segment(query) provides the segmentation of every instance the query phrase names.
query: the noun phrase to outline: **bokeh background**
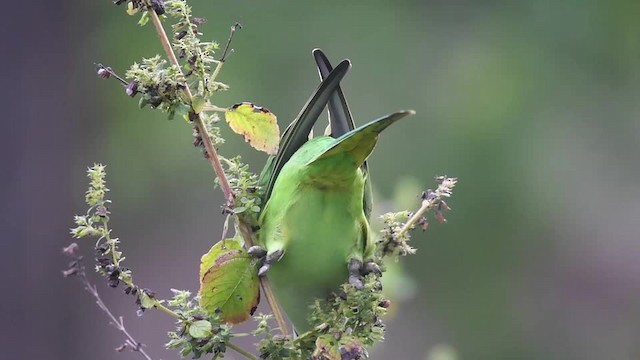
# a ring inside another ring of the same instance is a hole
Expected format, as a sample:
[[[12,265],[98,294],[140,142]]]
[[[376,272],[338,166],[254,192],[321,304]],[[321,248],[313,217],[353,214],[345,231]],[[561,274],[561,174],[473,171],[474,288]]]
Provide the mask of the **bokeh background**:
[[[418,114],[386,131],[371,160],[378,203],[415,206],[419,190],[433,185],[432,176],[444,174],[460,177],[446,225],[435,225],[413,240],[420,251],[403,263],[416,288],[411,297],[397,304],[388,322],[387,341],[372,353],[373,359],[425,359],[436,344],[449,344],[461,359],[640,359],[640,180],[640,21],[640,2],[622,0],[414,1],[234,1],[192,0],[195,14],[209,19],[202,27],[206,37],[223,43],[235,20],[245,25],[234,41],[235,50],[219,78],[232,88],[213,100],[219,106],[250,100],[276,112],[283,127],[294,117],[318,81],[310,51],[321,46],[334,61],[348,56],[354,65],[343,86],[358,124],[398,109],[413,108]],[[123,340],[76,281],[60,276],[66,262],[59,250],[68,243],[72,214],[84,212],[85,168],[95,162],[106,163],[113,204],[112,223],[137,282],[168,298],[170,288],[197,289],[198,259],[220,235],[222,196],[213,186],[212,171],[191,143],[191,129],[181,120],[167,121],[162,113],[137,109],[137,101],[127,98],[115,81],[103,81],[94,75],[93,62],[102,62],[122,73],[131,62],[162,52],[151,26],[139,30],[135,20],[107,1],[32,1],[4,3],[2,70],[1,233],[2,274],[0,359],[137,359],[139,354],[113,351]],[[173,320],[153,310],[138,319],[133,301],[95,277],[104,298],[156,360],[178,358],[162,347]],[[241,154],[257,171],[266,157],[246,147],[240,138],[230,135],[224,154]],[[81,243],[88,256],[93,244]]]

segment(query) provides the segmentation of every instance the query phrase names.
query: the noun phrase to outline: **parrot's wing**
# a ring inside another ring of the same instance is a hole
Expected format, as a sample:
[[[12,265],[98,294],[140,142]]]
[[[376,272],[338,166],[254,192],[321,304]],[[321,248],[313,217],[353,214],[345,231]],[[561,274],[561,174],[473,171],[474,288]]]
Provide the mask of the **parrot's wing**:
[[[259,178],[259,185],[265,189],[263,203],[265,203],[269,198],[277,177],[280,171],[284,165],[299,148],[307,141],[310,132],[318,118],[329,101],[330,97],[339,85],[339,83],[349,70],[352,64],[347,60],[343,60],[326,78],[319,86],[305,104],[296,118],[286,129],[280,142],[279,150],[276,155],[269,158]]]
[[[334,143],[307,163],[312,163],[316,161],[329,158],[338,155],[349,154],[359,167],[363,164],[372,151],[377,141],[378,135],[389,126],[404,117],[416,113],[412,110],[405,110],[384,116],[349,132],[336,139]]]
[[[348,104],[340,87],[339,86],[331,97],[328,104],[329,110],[329,121],[332,137],[337,138],[345,134],[350,131],[355,129],[355,124],[352,117]],[[365,181],[365,186],[363,200],[363,208],[366,218],[369,219],[372,210],[373,202],[372,189],[367,162],[365,161],[361,168]],[[324,53],[321,49],[314,49],[313,53],[321,80],[324,80],[333,69],[332,65]]]

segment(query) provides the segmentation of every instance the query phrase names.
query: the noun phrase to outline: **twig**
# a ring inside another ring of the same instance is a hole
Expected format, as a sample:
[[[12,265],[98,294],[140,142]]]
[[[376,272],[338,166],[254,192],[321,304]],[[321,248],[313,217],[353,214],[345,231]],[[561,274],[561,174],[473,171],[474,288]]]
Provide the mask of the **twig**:
[[[258,360],[258,358],[257,357],[238,346],[229,342],[227,342],[227,346],[245,357],[248,359],[253,360]]]
[[[110,318],[111,322],[118,330],[124,334],[126,338],[125,343],[127,347],[131,348],[131,350],[140,353],[146,360],[153,360],[145,351],[142,343],[137,341],[126,329],[123,322],[123,318],[121,316],[116,318],[103,301],[100,296],[95,285],[91,284],[87,277],[85,269],[83,265],[79,264],[76,265],[78,270],[76,274],[84,286],[86,291],[90,293],[94,297],[99,308]],[[81,258],[76,258],[76,261],[81,261]]]
[[[200,114],[196,114],[197,118],[195,120],[198,131],[202,136],[204,145],[208,155],[208,159],[214,170],[219,181],[220,186],[224,194],[226,200],[232,204],[234,197],[232,189],[227,179],[223,168],[220,162],[215,148],[210,138]],[[151,18],[162,45],[171,63],[180,69],[180,65],[172,48],[170,42],[158,16],[153,9],[149,8],[148,13]],[[186,85],[184,90],[189,102],[193,97],[190,86]],[[221,67],[222,62],[218,62],[218,67]]]
[[[448,208],[445,202],[444,204],[443,198],[451,196],[452,188],[457,184],[457,178],[448,178],[444,176],[436,178],[441,182],[435,191],[428,191],[423,193],[421,206],[407,221],[395,236],[400,237],[413,227],[422,217],[424,213],[442,204],[447,208]]]
[[[208,158],[218,178],[220,186],[228,203],[233,203],[234,195],[223,168],[221,164],[216,150],[212,143],[200,114],[198,114],[195,120],[198,131],[202,135],[203,143],[208,154]],[[260,280],[261,287],[283,336],[288,336],[287,326],[282,313],[278,305],[267,278],[263,276]],[[148,13],[153,23],[165,52],[171,63],[180,69],[180,65],[158,15],[150,7]],[[244,226],[240,226],[242,235],[248,247],[254,244],[253,237],[253,233]],[[212,82],[223,67],[224,62],[219,61],[211,77]],[[188,85],[184,89],[187,99],[191,100],[193,96]]]

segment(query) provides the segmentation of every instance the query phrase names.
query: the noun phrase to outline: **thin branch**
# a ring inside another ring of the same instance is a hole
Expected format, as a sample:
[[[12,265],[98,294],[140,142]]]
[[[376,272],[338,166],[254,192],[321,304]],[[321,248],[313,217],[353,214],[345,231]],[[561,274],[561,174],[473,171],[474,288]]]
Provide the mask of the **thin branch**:
[[[217,106],[211,105],[204,105],[202,109],[203,112],[226,112],[227,110],[226,108],[222,108]]]
[[[233,203],[234,195],[223,168],[221,164],[216,150],[212,143],[200,114],[196,114],[198,115],[195,120],[198,131],[202,135],[203,143],[208,154],[208,159],[214,170],[226,199],[229,203]],[[262,290],[266,297],[269,305],[281,331],[284,336],[288,335],[287,326],[282,313],[278,305],[268,280],[263,276],[260,280]],[[151,18],[162,45],[171,63],[180,69],[180,65],[162,24],[158,15],[152,9],[148,9],[148,13]],[[240,226],[242,235],[248,247],[254,244],[253,237],[253,233],[244,226]],[[213,81],[225,62],[219,61],[211,77],[211,81]],[[185,93],[190,101],[193,96],[190,88],[186,85]]]
[[[245,357],[246,358],[252,360],[258,360],[258,358],[257,357],[238,346],[229,342],[227,342],[227,346]]]
[[[147,360],[152,360],[152,358],[147,354],[143,348],[143,344],[135,339],[126,329],[123,322],[123,318],[121,316],[116,318],[103,301],[99,295],[96,286],[90,283],[86,274],[84,266],[78,265],[78,270],[77,275],[85,287],[85,290],[91,294],[95,299],[98,306],[110,319],[112,324],[121,332],[125,335],[127,345],[131,350],[139,353]],[[79,259],[75,261],[81,261]]]
[[[450,196],[452,189],[457,184],[457,178],[448,178],[445,176],[436,178],[441,182],[435,191],[428,191],[423,193],[421,206],[402,227],[395,236],[400,237],[408,231],[422,218],[423,214],[432,209],[444,205],[444,207],[449,209],[443,199]]]
[[[268,280],[267,276],[260,276],[260,283],[262,291],[267,299],[267,302],[275,318],[282,335],[286,337],[289,335],[288,328],[282,312]],[[244,222],[239,221],[239,225],[238,227],[246,243],[247,247],[250,247],[254,245],[253,238],[253,233]]]
[[[226,200],[232,204],[234,197],[232,189],[227,179],[223,168],[219,160],[217,152],[211,140],[204,123],[200,114],[195,114],[198,116],[195,120],[198,132],[202,135],[203,143],[208,155],[207,157],[215,172]],[[158,15],[157,15],[153,9],[149,8],[148,13],[152,20],[155,28],[165,52],[171,63],[177,67],[181,72],[180,65]],[[184,91],[189,101],[193,98],[192,92],[187,84]],[[217,63],[219,67],[223,63]]]

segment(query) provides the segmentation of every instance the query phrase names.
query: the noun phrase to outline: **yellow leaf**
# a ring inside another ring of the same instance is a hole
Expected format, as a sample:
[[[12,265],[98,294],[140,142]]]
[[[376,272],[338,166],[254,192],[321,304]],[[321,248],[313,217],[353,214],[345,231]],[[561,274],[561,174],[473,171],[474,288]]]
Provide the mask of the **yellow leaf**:
[[[280,131],[277,122],[276,116],[266,108],[257,106],[251,103],[243,102],[234,105],[225,111],[225,117],[227,122],[233,131],[244,136],[244,139],[254,148],[272,155],[277,154],[280,137]]]

